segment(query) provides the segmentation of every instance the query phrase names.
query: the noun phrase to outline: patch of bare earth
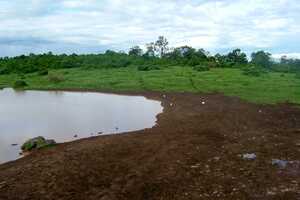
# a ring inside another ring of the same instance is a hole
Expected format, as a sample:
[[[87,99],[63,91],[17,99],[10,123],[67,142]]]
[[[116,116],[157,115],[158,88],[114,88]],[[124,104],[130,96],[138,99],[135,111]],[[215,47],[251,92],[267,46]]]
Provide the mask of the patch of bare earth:
[[[33,200],[42,199],[85,199],[110,200],[131,199],[159,200],[166,199],[261,199],[278,199],[291,200],[300,199],[300,172],[299,163],[295,162],[300,160],[300,110],[292,105],[286,105],[266,106],[247,103],[236,98],[219,95],[206,95],[183,93],[167,93],[165,98],[162,93],[144,93],[147,97],[161,100],[165,109],[163,114],[158,116],[158,125],[154,128],[123,135],[97,137],[59,145],[53,148],[42,150],[22,159],[9,163],[0,166],[0,199],[10,200],[27,199]],[[281,159],[293,162],[282,168],[272,164],[272,159]],[[247,153],[254,153],[257,158],[247,160],[242,157]]]

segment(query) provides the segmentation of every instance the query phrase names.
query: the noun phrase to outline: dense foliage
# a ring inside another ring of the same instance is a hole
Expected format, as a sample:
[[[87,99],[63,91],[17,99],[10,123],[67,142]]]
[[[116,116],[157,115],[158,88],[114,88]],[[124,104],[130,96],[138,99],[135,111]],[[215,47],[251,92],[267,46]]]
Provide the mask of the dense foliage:
[[[255,52],[251,54],[251,61],[248,61],[246,54],[239,49],[234,50],[225,55],[217,54],[213,56],[208,52],[203,49],[196,49],[188,46],[184,46],[175,48],[169,48],[167,39],[161,35],[156,42],[147,44],[145,53],[139,46],[132,47],[128,53],[111,51],[109,50],[102,54],[96,54],[80,55],[74,54],[68,55],[64,54],[60,55],[55,55],[51,52],[44,54],[37,55],[33,54],[10,57],[0,58],[0,75],[14,73],[21,74],[37,72],[40,76],[48,75],[48,69],[80,68],[122,68],[130,66],[137,66],[138,70],[143,71],[156,70],[162,67],[175,65],[180,66],[190,66],[199,71],[206,71],[212,68],[243,68],[244,74],[257,76],[268,71],[289,72],[297,72],[300,68],[300,60],[296,59],[289,59],[283,56],[279,62],[273,61],[270,53],[262,51]],[[54,76],[49,74],[51,80],[55,81],[59,81],[63,78]]]

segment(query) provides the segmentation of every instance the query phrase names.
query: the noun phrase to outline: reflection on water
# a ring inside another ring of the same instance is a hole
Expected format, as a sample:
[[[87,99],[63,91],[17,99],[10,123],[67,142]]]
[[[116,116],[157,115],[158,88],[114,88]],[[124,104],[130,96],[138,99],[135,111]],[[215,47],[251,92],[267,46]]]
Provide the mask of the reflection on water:
[[[128,96],[107,94],[86,92],[68,92],[46,91],[15,91],[12,89],[4,89],[0,91],[0,163],[12,160],[17,159],[20,147],[25,140],[38,136],[42,136],[48,139],[53,139],[59,142],[65,142],[98,135],[99,131],[105,134],[118,133],[150,128],[154,126],[156,121],[156,115],[162,112],[162,108],[160,102],[151,100],[138,96]],[[11,144],[20,144],[15,147]],[[78,137],[73,137],[78,134]]]

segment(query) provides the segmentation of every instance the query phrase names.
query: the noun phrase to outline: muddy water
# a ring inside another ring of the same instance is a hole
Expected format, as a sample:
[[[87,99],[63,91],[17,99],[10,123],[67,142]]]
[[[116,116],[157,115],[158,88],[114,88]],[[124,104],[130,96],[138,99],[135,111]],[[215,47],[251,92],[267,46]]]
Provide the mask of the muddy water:
[[[12,89],[4,89],[0,91],[0,163],[2,163],[19,158],[20,147],[25,140],[38,136],[42,136],[48,139],[53,139],[59,142],[66,142],[82,138],[96,136],[100,133],[105,134],[113,134],[144,129],[153,127],[156,122],[156,115],[162,112],[162,107],[160,102],[146,99],[140,96],[127,96],[98,93],[82,92],[28,91],[15,91]],[[19,144],[14,146],[13,144]]]

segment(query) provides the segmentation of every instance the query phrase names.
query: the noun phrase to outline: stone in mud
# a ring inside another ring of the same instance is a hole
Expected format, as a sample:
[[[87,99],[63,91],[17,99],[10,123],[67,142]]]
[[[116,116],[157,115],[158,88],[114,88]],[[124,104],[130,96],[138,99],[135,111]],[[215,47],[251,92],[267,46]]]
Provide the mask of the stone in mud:
[[[35,149],[39,149],[45,147],[53,145],[54,145],[57,143],[53,140],[47,140],[43,137],[39,136],[40,137],[33,138],[28,140],[23,144],[21,148],[23,152],[24,151],[31,151]]]
[[[286,168],[286,167],[289,162],[285,160],[276,159],[272,159],[272,165],[275,165],[282,169]]]
[[[248,160],[255,160],[256,158],[256,154],[254,153],[250,153],[252,154],[246,153],[248,154],[244,154],[242,155],[243,159]]]

